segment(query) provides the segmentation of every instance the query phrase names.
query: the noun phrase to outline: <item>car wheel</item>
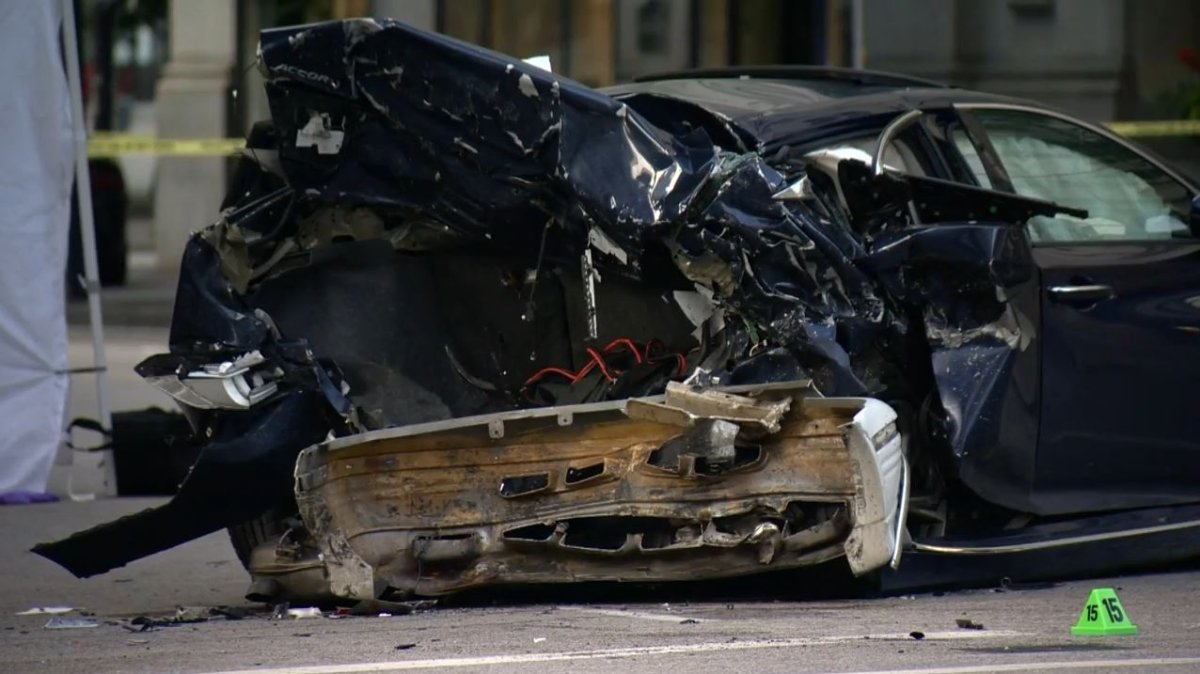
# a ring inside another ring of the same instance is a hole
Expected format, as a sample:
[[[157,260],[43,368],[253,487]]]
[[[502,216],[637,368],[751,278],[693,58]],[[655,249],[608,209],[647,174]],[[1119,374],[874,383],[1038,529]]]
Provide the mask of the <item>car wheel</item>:
[[[296,515],[292,513],[287,513],[280,509],[272,509],[254,519],[227,528],[231,543],[237,556],[243,567],[249,572],[250,566],[251,554],[255,548],[264,543],[275,543],[288,529],[287,519]]]

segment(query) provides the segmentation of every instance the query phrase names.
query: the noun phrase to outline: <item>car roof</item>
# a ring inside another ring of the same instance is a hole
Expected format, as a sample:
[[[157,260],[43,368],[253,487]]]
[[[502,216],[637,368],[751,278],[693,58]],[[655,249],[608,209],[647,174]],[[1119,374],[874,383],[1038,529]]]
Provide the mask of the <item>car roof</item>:
[[[602,90],[616,98],[644,105],[647,98],[667,98],[697,106],[737,127],[764,146],[804,142],[851,131],[856,128],[875,128],[898,113],[918,107],[932,108],[947,107],[955,103],[1007,103],[1047,109],[1044,105],[1003,96],[944,86],[932,81],[895,74],[845,69],[777,67],[686,71],[653,76]]]

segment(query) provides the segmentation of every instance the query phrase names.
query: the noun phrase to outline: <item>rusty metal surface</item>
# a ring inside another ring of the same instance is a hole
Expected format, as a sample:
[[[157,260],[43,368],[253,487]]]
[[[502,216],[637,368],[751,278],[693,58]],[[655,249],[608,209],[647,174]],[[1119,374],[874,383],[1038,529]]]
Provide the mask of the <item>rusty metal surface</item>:
[[[855,516],[851,504],[863,479],[842,432],[857,411],[854,407],[803,403],[810,388],[760,392],[757,401],[714,394],[703,399],[708,413],[688,427],[627,416],[620,406],[579,413],[460,420],[426,433],[379,433],[359,442],[326,443],[304,451],[297,465],[297,500],[306,523],[320,545],[336,594],[358,596],[385,586],[430,596],[492,583],[557,582],[592,580],[667,580],[730,576],[811,564],[841,555]],[[676,456],[664,456],[673,441],[688,437],[706,437],[703,424],[722,423],[722,410],[759,432],[735,440],[732,460],[714,467],[703,449],[684,449]],[[794,399],[775,433],[764,433],[758,420],[788,406],[787,399]]]

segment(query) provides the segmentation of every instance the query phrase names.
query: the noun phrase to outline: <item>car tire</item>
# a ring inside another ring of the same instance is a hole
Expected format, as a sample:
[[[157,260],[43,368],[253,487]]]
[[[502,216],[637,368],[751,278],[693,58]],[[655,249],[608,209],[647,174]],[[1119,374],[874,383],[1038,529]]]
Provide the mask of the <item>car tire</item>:
[[[227,528],[230,540],[236,554],[244,569],[249,570],[251,554],[254,549],[265,542],[275,542],[287,531],[289,514],[280,509],[272,509],[254,519]]]

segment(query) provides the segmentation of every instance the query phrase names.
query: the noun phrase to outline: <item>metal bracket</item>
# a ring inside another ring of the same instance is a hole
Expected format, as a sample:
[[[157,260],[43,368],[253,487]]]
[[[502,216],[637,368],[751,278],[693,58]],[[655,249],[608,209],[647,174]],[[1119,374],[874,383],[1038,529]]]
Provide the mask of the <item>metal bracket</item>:
[[[500,439],[504,437],[505,431],[504,421],[501,419],[493,419],[488,421],[488,435],[493,439]]]

